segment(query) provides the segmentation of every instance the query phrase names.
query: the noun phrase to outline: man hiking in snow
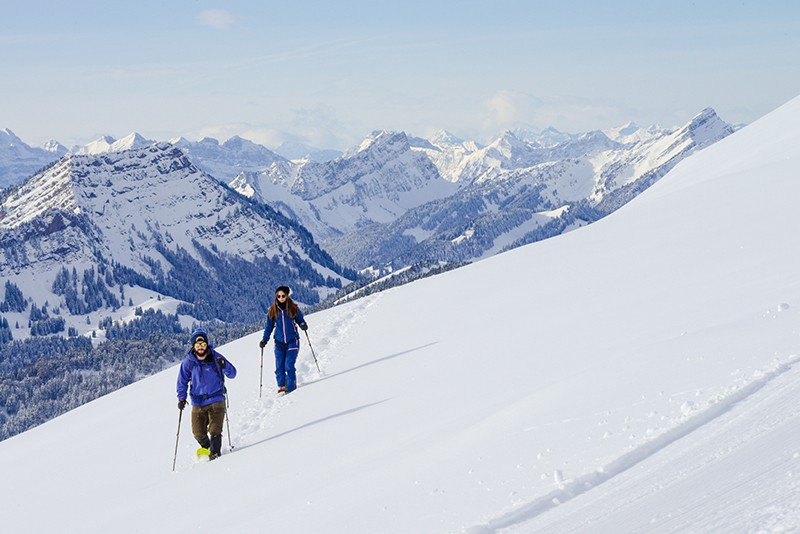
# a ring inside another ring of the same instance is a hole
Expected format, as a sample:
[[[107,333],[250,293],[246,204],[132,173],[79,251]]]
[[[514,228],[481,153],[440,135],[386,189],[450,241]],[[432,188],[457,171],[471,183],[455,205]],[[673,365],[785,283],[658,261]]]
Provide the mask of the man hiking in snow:
[[[224,377],[233,379],[236,375],[236,369],[225,357],[210,346],[207,334],[201,327],[192,333],[192,347],[181,363],[177,381],[178,409],[183,410],[186,405],[187,389],[191,383],[191,389],[188,396],[191,400],[192,408],[192,432],[201,448],[210,450],[210,460],[221,456],[222,433],[226,412]]]
[[[301,311],[289,295],[291,289],[286,286],[281,286],[276,289],[276,297],[274,302],[268,310],[266,323],[263,335],[259,345],[263,350],[274,330],[274,349],[276,365],[275,371],[279,393],[289,393],[297,388],[295,364],[299,353],[299,337],[297,326],[305,332],[308,328]]]

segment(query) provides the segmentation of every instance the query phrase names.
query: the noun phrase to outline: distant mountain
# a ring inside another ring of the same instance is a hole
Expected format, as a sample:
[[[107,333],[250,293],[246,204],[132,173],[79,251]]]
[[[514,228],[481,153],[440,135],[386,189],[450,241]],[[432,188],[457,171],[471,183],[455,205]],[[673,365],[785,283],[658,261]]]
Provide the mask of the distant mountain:
[[[458,262],[474,260],[518,245],[555,235],[605,216],[638,194],[689,154],[730,134],[736,129],[723,121],[709,108],[682,127],[671,131],[658,128],[642,129],[632,123],[615,130],[568,134],[549,128],[541,132],[507,131],[486,146],[463,140],[445,131],[436,132],[430,139],[412,138],[401,132],[376,132],[335,160],[321,164],[310,162],[278,162],[259,172],[240,173],[229,185],[244,195],[270,205],[301,222],[340,263],[359,269],[390,264],[397,269],[420,261],[443,260]]]
[[[25,143],[7,128],[0,130],[0,190],[21,183],[25,179],[55,161],[67,153],[67,149],[55,141],[50,141],[43,149],[31,147]]]
[[[121,139],[117,140],[110,136],[104,136],[83,146],[76,146],[72,148],[71,153],[80,155],[108,153],[147,147],[155,143],[155,141],[149,140],[139,134],[134,132]]]
[[[451,196],[437,198],[411,208],[391,222],[367,224],[342,235],[321,239],[322,245],[341,263],[359,269],[376,265],[390,264],[395,268],[433,259],[455,262],[470,261],[559,234],[599,219],[615,210],[652,184],[688,155],[733,133],[735,128],[721,120],[712,109],[706,109],[684,126],[673,131],[651,130],[636,136],[634,131],[626,132],[628,143],[614,141],[601,132],[572,135],[556,146],[522,140],[512,132],[507,132],[484,148],[470,152],[463,144],[410,149],[426,154],[437,166],[442,176],[459,187]]]
[[[550,128],[540,131],[518,129],[505,132],[485,146],[440,129],[428,139],[410,136],[403,132],[377,131],[334,159],[323,161],[285,157],[250,141],[235,136],[223,143],[207,137],[195,143],[182,138],[171,141],[198,168],[249,199],[286,215],[313,235],[316,242],[340,264],[355,269],[388,267],[396,269],[418,262],[442,261],[466,262],[567,231],[606,216],[652,184],[684,157],[736,131],[708,108],[679,129],[645,128],[629,123],[618,128],[573,134]],[[73,152],[104,155],[139,146],[153,146],[153,142],[133,133],[123,139],[103,138]],[[294,146],[293,157],[308,147]]]
[[[446,130],[440,129],[431,136],[428,141],[432,146],[453,147],[464,145],[465,140],[451,133]]]
[[[379,131],[366,138],[361,144],[335,160],[322,163],[307,161],[301,163],[279,162],[260,172],[242,173],[229,185],[244,195],[268,204],[291,215],[305,226],[320,240],[342,235],[374,223],[387,223],[393,221],[410,209],[435,199],[450,196],[458,187],[442,179],[436,167],[426,155],[412,149],[409,139],[404,133]]]
[[[590,200],[596,209],[603,214],[611,213],[643,191],[663,176],[685,157],[714,143],[735,132],[738,128],[721,120],[713,109],[707,107],[687,124],[672,131],[649,131],[647,135],[637,137],[634,132],[631,143],[623,146],[630,147],[627,154],[619,154],[605,162],[600,171],[595,190]]]
[[[184,138],[174,139],[171,143],[182,150],[192,162],[205,172],[226,183],[230,181],[241,172],[256,172],[278,162],[286,161],[286,159],[263,146],[237,136],[233,136],[222,144],[214,138],[204,138],[196,142],[189,141]]]
[[[124,293],[126,287],[140,286],[188,303],[184,313],[198,318],[245,322],[259,319],[278,284],[290,284],[299,302],[315,303],[347,281],[343,271],[317,246],[306,228],[265,206],[248,200],[198,169],[178,147],[162,142],[144,148],[90,155],[69,155],[0,197],[0,273],[4,279],[16,282],[27,296],[45,289],[38,306],[47,301],[51,307],[68,308],[72,315],[85,314],[87,309],[118,306],[113,296]],[[77,270],[77,277],[89,276],[89,287],[78,291],[79,305],[71,302],[57,286],[64,266]],[[100,303],[90,301],[98,291],[103,296]],[[94,274],[104,283],[94,284]]]
[[[158,143],[134,132],[120,139],[109,136],[103,136],[85,145],[76,145],[68,149],[56,141],[49,141],[44,149],[31,148],[14,135],[10,130],[0,130],[0,188],[18,184],[46,165],[50,164],[67,154],[86,155],[96,155],[148,147]],[[226,183],[233,179],[242,171],[259,171],[278,161],[287,159],[262,146],[240,137],[235,136],[222,143],[212,138],[204,138],[196,143],[180,137],[170,142],[180,148],[199,169]]]

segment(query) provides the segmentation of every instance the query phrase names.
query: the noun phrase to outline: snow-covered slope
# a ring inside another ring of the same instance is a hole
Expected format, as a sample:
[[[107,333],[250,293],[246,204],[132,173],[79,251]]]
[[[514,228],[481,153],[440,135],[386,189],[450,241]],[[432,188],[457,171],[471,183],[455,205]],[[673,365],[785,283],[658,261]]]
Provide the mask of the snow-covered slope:
[[[254,533],[277,531],[419,533],[468,532],[772,532],[797,530],[800,520],[797,385],[800,381],[800,261],[793,212],[800,189],[800,98],[679,164],[667,176],[617,212],[585,228],[307,317],[310,338],[323,373],[317,373],[305,338],[300,357],[301,388],[285,398],[272,397],[270,345],[265,353],[265,396],[259,400],[259,332],[220,348],[239,368],[239,377],[229,382],[231,450],[209,465],[193,465],[188,412],[179,425],[174,393],[177,368],[169,369],[0,444],[0,502],[10,503],[3,525],[10,532],[169,532],[191,530]],[[171,471],[178,427],[177,471]]]

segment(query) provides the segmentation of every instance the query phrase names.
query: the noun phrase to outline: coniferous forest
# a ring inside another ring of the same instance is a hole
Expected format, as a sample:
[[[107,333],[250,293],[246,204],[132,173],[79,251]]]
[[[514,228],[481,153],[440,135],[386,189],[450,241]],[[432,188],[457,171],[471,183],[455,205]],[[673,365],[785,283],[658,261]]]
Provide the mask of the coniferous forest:
[[[115,323],[107,325],[106,336],[108,340],[95,346],[89,337],[36,336],[20,341],[13,340],[0,343],[0,441],[38,425],[81,405],[162,370],[180,361],[189,349],[189,330],[181,328],[176,315],[146,309],[136,320],[120,325]],[[206,326],[214,345],[220,345],[231,339],[236,339],[259,329],[259,324],[232,326],[221,324]],[[0,327],[0,339],[7,329]]]

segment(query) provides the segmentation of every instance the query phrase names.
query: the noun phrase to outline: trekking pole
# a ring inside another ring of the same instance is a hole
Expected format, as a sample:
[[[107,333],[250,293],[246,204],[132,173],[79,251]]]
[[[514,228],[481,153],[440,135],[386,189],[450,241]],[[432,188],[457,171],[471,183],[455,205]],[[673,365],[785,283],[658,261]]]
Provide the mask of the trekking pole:
[[[226,422],[228,438],[229,443],[229,447],[231,451],[234,449],[234,446],[232,445],[229,420],[228,414],[229,402],[227,393],[224,394],[226,405],[225,418]]]
[[[234,449],[231,438],[229,419],[228,413],[229,405],[229,399],[225,385],[224,375],[222,369],[218,363],[217,368],[223,387],[223,394],[225,401],[225,418],[230,451]],[[221,360],[218,357],[218,362]]]
[[[172,471],[174,472],[175,470],[177,455],[180,430],[181,421],[183,410],[179,410],[179,415],[177,431],[176,436],[176,442],[173,463]]]
[[[318,372],[321,372],[320,368],[311,343],[307,331],[305,331],[306,336],[309,344],[309,348],[310,348],[316,365],[318,369]]]
[[[262,397],[263,381],[263,359],[264,349],[265,348],[261,347],[261,357],[260,376],[259,397],[260,398]]]

